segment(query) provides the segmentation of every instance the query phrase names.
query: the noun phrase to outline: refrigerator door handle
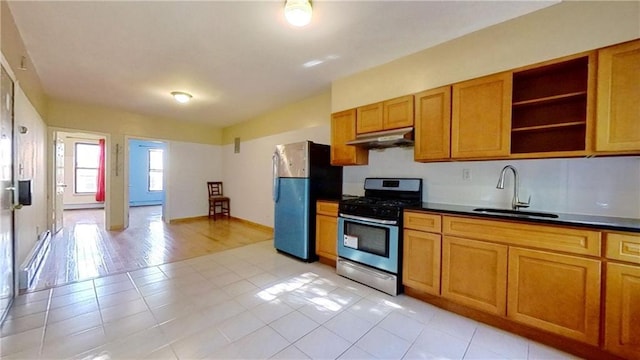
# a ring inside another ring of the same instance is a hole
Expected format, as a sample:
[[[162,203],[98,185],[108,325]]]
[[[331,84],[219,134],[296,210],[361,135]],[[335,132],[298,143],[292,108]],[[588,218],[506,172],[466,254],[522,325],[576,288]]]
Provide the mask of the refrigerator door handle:
[[[279,157],[277,151],[273,153],[272,160],[273,181],[272,188],[272,197],[274,202],[278,202],[279,196],[279,186],[278,175]]]

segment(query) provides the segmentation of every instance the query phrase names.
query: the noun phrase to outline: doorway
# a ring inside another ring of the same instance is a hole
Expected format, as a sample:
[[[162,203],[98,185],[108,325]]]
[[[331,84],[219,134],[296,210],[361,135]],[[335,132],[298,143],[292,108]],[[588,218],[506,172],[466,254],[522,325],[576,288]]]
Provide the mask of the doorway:
[[[66,226],[71,227],[75,224],[64,224],[65,218],[77,219],[77,217],[65,216],[64,212],[90,209],[95,210],[93,217],[99,216],[104,225],[106,198],[105,156],[106,152],[105,135],[92,133],[61,131],[54,131],[55,153],[55,189],[53,234],[57,233]]]
[[[163,141],[154,140],[129,138],[127,142],[128,144],[128,183],[129,227],[133,224],[151,223],[163,220],[163,211],[165,200],[165,184],[164,161],[166,153],[166,145]]]

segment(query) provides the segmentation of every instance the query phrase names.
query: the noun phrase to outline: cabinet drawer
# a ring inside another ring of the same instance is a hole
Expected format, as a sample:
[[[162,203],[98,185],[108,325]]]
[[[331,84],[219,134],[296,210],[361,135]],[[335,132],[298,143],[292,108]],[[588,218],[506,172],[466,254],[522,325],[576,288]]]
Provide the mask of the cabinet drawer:
[[[438,215],[418,212],[404,211],[404,228],[422,231],[439,233],[442,231],[441,222],[442,217]]]
[[[500,221],[444,216],[443,221],[443,234],[452,235],[495,242],[528,247],[553,250],[584,255],[601,256],[600,243],[601,233],[597,231],[542,225],[535,225],[516,222]]]
[[[606,241],[606,257],[611,259],[630,262],[640,264],[640,235],[632,234],[610,233],[605,233]]]
[[[319,214],[336,217],[338,216],[338,202],[324,201],[317,201],[316,207],[316,211],[318,215]]]

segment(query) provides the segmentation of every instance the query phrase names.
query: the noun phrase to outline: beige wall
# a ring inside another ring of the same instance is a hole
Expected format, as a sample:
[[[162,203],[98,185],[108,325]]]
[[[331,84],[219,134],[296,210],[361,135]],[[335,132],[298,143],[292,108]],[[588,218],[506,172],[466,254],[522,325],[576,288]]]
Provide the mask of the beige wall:
[[[1,51],[16,77],[15,81],[19,82],[22,89],[29,101],[42,118],[46,118],[46,104],[47,98],[44,92],[38,76],[25,48],[24,44],[18,31],[11,13],[6,1],[0,1],[0,45]],[[26,59],[26,70],[19,70],[21,59],[24,55]]]
[[[48,126],[104,133],[114,133],[149,138],[190,142],[216,145],[221,143],[222,130],[213,126],[202,124],[181,122],[166,118],[151,117],[116,109],[99,106],[69,102],[50,98],[48,109]]]
[[[604,1],[600,2],[572,1],[561,3],[442,44],[336,81],[332,82],[332,112],[343,110],[452,83],[601,47],[640,37],[640,2],[635,1],[623,2]]]
[[[48,125],[53,129],[95,132],[106,134],[107,158],[107,200],[105,206],[105,212],[106,224],[110,230],[118,230],[128,227],[127,200],[128,194],[125,193],[127,180],[124,175],[126,172],[124,168],[127,147],[126,137],[134,137],[167,140],[210,145],[216,145],[220,143],[222,130],[213,126],[191,123],[184,123],[169,119],[152,117],[136,114],[121,110],[92,105],[73,103],[54,99],[50,99],[48,109]]]
[[[246,141],[295,130],[330,124],[330,118],[331,92],[328,90],[319,94],[288,105],[283,107],[248,120],[242,123],[224,128],[222,138],[222,142],[224,145],[233,143],[235,137],[240,137],[242,141]]]
[[[46,125],[18,84],[15,88],[14,105],[14,113],[15,127],[24,126],[29,130],[25,135],[15,131],[16,141],[15,153],[16,151],[15,176],[17,180],[32,180],[32,205],[23,207],[14,212],[15,220],[16,267],[20,265],[35,244],[38,236],[48,228],[47,219],[47,174],[46,159],[47,155],[46,136]]]

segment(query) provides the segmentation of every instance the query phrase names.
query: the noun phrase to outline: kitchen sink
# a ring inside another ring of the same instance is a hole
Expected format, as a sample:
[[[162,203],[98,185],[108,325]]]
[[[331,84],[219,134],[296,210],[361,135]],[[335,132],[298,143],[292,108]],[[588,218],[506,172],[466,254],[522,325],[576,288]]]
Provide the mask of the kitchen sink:
[[[486,208],[477,208],[472,211],[486,213],[507,214],[512,215],[530,217],[556,218],[558,218],[558,215],[550,213],[519,210],[506,209]]]

